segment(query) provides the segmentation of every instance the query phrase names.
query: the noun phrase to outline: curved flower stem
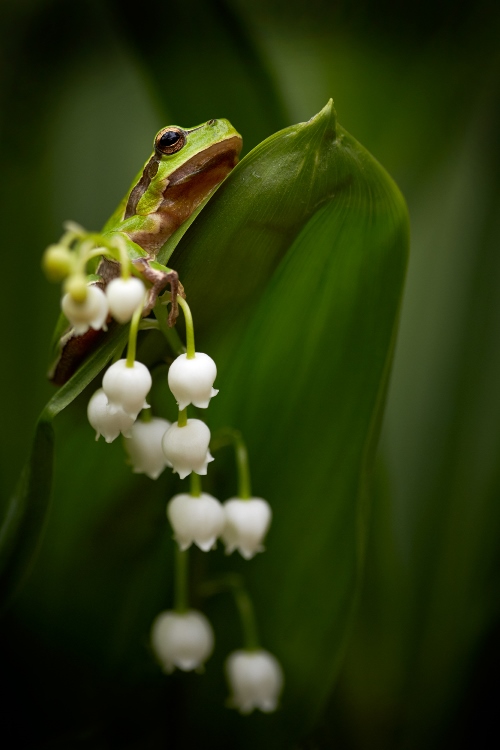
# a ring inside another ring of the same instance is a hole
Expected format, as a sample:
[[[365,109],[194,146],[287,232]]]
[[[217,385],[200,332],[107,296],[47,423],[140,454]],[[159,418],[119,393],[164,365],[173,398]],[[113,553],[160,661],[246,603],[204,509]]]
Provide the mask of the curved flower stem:
[[[168,327],[168,313],[165,304],[158,299],[153,309],[154,314],[157,320],[159,328],[167,340],[173,352],[177,355],[182,354],[186,352],[186,348],[180,338],[175,328]]]
[[[108,238],[98,233],[93,233],[82,231],[81,235],[74,232],[67,232],[63,237],[61,241],[69,239],[76,241],[77,245],[78,267],[83,271],[88,261],[95,257],[101,256],[110,257],[120,263],[121,267],[121,274],[124,279],[130,277],[130,269],[131,265],[124,239],[119,236],[115,237],[114,241],[110,242]]]
[[[191,472],[190,477],[190,492],[191,496],[196,497],[200,497],[202,493],[201,478],[199,475],[194,472]]]
[[[224,428],[215,433],[211,442],[211,450],[215,451],[228,445],[233,445],[235,452],[238,480],[238,498],[245,500],[252,498],[248,453],[246,445],[241,432],[232,428]]]
[[[174,610],[179,613],[183,613],[187,611],[188,607],[188,592],[187,588],[188,578],[188,551],[186,550],[182,551],[176,542],[175,547],[175,552],[176,556],[175,561],[175,585],[174,606]]]
[[[130,324],[128,346],[127,351],[126,366],[130,368],[134,366],[136,351],[137,338],[140,320],[142,316],[143,306],[142,301],[135,311]]]
[[[235,437],[234,443],[238,477],[238,497],[241,499],[251,499],[251,488],[249,467],[248,454],[246,446],[240,432]]]
[[[259,648],[259,643],[254,608],[250,597],[246,589],[241,587],[231,589],[239,614],[243,632],[243,638],[245,649],[250,650],[254,650]]]
[[[81,239],[87,234],[85,230],[79,225],[72,221],[68,221],[63,223],[64,233],[60,239],[58,243],[69,247],[77,240]]]
[[[130,260],[128,255],[126,246],[125,242],[121,236],[117,235],[115,239],[115,246],[119,251],[121,270],[121,278],[127,280],[130,276]]]
[[[184,410],[179,410],[178,423],[178,427],[185,427],[187,424],[187,406]]]
[[[185,300],[179,295],[177,299],[179,305],[182,309],[184,314],[186,327],[186,355],[187,359],[193,359],[195,356],[195,350],[194,331],[192,315],[189,306]]]
[[[244,648],[247,650],[254,650],[260,647],[254,608],[250,595],[244,586],[241,576],[234,574],[229,574],[216,580],[205,583],[201,588],[201,594],[208,596],[229,591],[233,596],[240,619],[243,635]]]
[[[83,265],[86,265],[87,262],[93,258],[102,256],[103,254],[106,250],[106,249],[107,248],[99,246],[101,247],[94,248],[85,254],[85,255],[82,259]]]

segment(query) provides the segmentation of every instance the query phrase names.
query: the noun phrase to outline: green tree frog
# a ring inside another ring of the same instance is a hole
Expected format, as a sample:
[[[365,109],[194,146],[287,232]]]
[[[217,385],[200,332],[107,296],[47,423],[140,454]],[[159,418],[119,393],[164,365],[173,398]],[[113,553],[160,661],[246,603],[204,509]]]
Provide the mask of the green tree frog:
[[[157,262],[157,254],[166,241],[214,190],[236,165],[242,146],[242,138],[227,119],[212,119],[201,125],[188,129],[173,125],[162,128],[154,138],[154,151],[134,180],[129,190],[100,233],[66,232],[67,244],[87,242],[87,247],[115,249],[115,257],[103,257],[91,282],[99,284],[103,288],[120,273],[119,254],[125,252],[132,263],[134,271],[148,286],[148,295],[143,314],[149,313],[157,297],[167,284],[171,285],[173,302],[170,323],[175,322],[176,310],[175,298],[178,293],[183,293],[176,272]],[[57,384],[64,383],[105,334],[102,330],[89,329],[85,334],[77,336],[62,315],[55,334],[55,348],[54,363],[48,376]]]

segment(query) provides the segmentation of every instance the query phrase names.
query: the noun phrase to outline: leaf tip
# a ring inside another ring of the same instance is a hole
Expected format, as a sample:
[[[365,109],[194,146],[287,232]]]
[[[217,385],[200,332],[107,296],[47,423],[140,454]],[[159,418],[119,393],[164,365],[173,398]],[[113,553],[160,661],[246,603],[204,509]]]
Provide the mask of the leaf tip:
[[[337,115],[332,97],[331,97],[323,108],[307,122],[307,125],[320,125],[327,128],[328,130],[332,132],[334,138],[336,137]]]

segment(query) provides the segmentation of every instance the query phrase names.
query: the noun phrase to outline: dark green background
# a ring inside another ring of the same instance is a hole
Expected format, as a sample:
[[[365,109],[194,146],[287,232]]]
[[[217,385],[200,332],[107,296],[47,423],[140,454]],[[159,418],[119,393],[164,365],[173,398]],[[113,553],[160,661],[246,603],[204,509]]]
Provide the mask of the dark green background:
[[[412,253],[373,499],[372,527],[359,612],[338,685],[317,728],[306,738],[296,737],[299,747],[398,748],[477,746],[479,727],[490,726],[499,691],[489,684],[498,670],[499,394],[499,150],[499,14],[493,3],[479,2],[465,10],[450,2],[421,3],[409,9],[398,3],[254,2],[143,3],[136,9],[117,2],[4,2],[1,7],[0,119],[1,197],[3,244],[1,493],[8,497],[26,457],[34,421],[53,389],[44,381],[48,348],[58,305],[58,291],[44,280],[38,263],[44,247],[59,236],[62,221],[70,217],[93,229],[104,223],[148,152],[152,133],[169,121],[190,126],[214,116],[227,116],[244,135],[245,152],[278,129],[313,116],[332,95],[342,124],[391,172],[408,200],[412,226]],[[145,659],[145,675],[128,675],[120,643],[128,633],[113,633],[116,654],[98,652],[112,615],[110,602],[94,600],[104,563],[109,580],[144,576],[143,560],[130,561],[130,572],[119,567],[126,556],[115,550],[115,570],[109,559],[109,537],[119,524],[119,544],[139,547],[132,497],[129,517],[111,504],[100,547],[73,549],[74,536],[65,533],[91,517],[86,483],[91,466],[72,460],[87,435],[83,401],[61,417],[57,431],[66,448],[56,471],[59,495],[69,474],[75,494],[70,517],[56,516],[57,555],[43,554],[25,589],[3,620],[2,647],[9,698],[5,732],[16,736],[15,747],[182,747],[183,694],[191,689],[190,676],[176,675],[168,693]],[[141,531],[146,546],[163,503],[159,486],[157,502]],[[91,505],[105,502],[107,477],[100,473]],[[178,723],[164,722],[165,701]],[[54,559],[71,570],[51,570]],[[231,713],[231,727],[246,729]],[[263,726],[264,716],[246,720]]]

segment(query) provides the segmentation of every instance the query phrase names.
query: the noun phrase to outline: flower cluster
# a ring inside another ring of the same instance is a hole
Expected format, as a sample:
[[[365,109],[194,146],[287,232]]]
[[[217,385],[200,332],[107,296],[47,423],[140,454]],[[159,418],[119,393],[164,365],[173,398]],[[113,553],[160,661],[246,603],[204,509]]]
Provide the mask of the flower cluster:
[[[118,240],[116,246],[102,247],[95,247],[95,242],[88,239],[84,230],[76,224],[67,223],[65,233],[58,244],[49,246],[45,252],[43,259],[44,269],[50,279],[56,281],[64,281],[64,294],[61,301],[61,308],[76,335],[83,335],[90,328],[96,330],[105,329],[109,315],[122,324],[129,322],[137,309],[143,307],[146,299],[146,286],[140,278],[130,275],[132,267],[122,243]],[[104,287],[104,282],[97,277],[88,279],[85,274],[86,265],[92,258],[102,256],[121,261],[121,276],[113,279]],[[74,250],[69,249],[74,244]]]
[[[215,362],[206,354],[195,350],[191,311],[182,296],[166,299],[182,308],[186,323],[186,351],[179,354],[169,367],[168,386],[178,404],[179,416],[173,423],[152,414],[147,399],[152,386],[152,376],[147,366],[135,358],[136,346],[141,317],[151,309],[151,298],[145,282],[139,278],[120,242],[114,247],[96,247],[80,227],[70,224],[60,244],[47,249],[44,259],[45,270],[51,279],[64,280],[64,294],[61,301],[62,311],[72,326],[73,335],[83,335],[90,329],[105,329],[111,317],[119,324],[130,323],[127,357],[113,362],[104,374],[101,387],[91,397],[87,408],[88,419],[96,434],[96,441],[102,435],[108,444],[122,434],[129,463],[135,473],[143,473],[155,481],[167,466],[183,480],[191,474],[191,491],[177,494],[167,503],[167,515],[173,530],[177,548],[177,565],[187,566],[187,550],[194,544],[205,553],[214,549],[219,538],[224,543],[227,555],[237,550],[246,561],[264,550],[263,542],[271,523],[272,513],[267,501],[251,494],[246,448],[239,433],[229,431],[235,450],[239,485],[238,494],[223,503],[201,489],[200,476],[206,475],[208,466],[214,459],[210,451],[211,432],[201,419],[187,417],[188,406],[206,410],[218,391],[213,387],[217,372]],[[228,655],[225,667],[231,693],[230,703],[246,715],[256,708],[266,712],[275,711],[283,684],[283,672],[277,659],[258,645],[252,603],[239,583],[233,591],[244,626],[246,647]],[[204,613],[188,608],[186,567],[176,578],[176,609],[161,612],[154,620],[151,631],[152,648],[164,672],[201,670],[214,649],[214,631]],[[106,283],[100,277],[86,278],[85,271],[87,261],[101,254],[120,262],[121,276]],[[157,326],[161,327],[161,314],[159,310]],[[76,251],[70,252],[71,244],[76,244]]]
[[[106,329],[106,322],[109,315],[122,324],[129,322],[138,306],[143,306],[146,292],[144,284],[141,280],[135,277],[113,279],[103,292],[98,283],[86,284],[80,288],[86,290],[82,292],[73,279],[69,287],[70,291],[66,292],[61,301],[61,307],[64,314],[73,326],[75,334],[82,335],[90,328],[95,330]]]
[[[203,671],[205,661],[211,656],[214,646],[214,633],[209,621],[201,612],[194,610],[179,612],[168,610],[159,614],[153,622],[151,633],[151,644],[157,659],[163,670],[169,675],[175,668],[185,671]],[[283,671],[276,657],[264,649],[242,649],[232,652],[227,658],[225,664],[226,677],[232,694],[229,699],[229,704],[238,709],[243,714],[250,714],[255,708],[267,713],[276,710],[279,697],[283,687]]]
[[[269,504],[263,498],[232,498],[223,504],[209,494],[201,493],[198,497],[191,494],[180,494],[173,497],[167,505],[167,515],[174,531],[175,539],[183,550],[194,544],[204,551],[208,551],[214,547],[217,538],[221,538],[226,547],[226,553],[229,554],[236,550],[247,560],[251,559],[256,553],[264,550],[262,542],[269,528],[272,514]]]
[[[140,411],[149,408],[145,399],[150,390],[152,383],[151,375],[147,367],[140,362],[134,361],[130,367],[125,359],[121,359],[110,366],[103,377],[102,388],[93,394],[88,405],[87,413],[90,424],[96,431],[96,440],[102,435],[109,444],[121,433],[132,440],[132,428]]]

